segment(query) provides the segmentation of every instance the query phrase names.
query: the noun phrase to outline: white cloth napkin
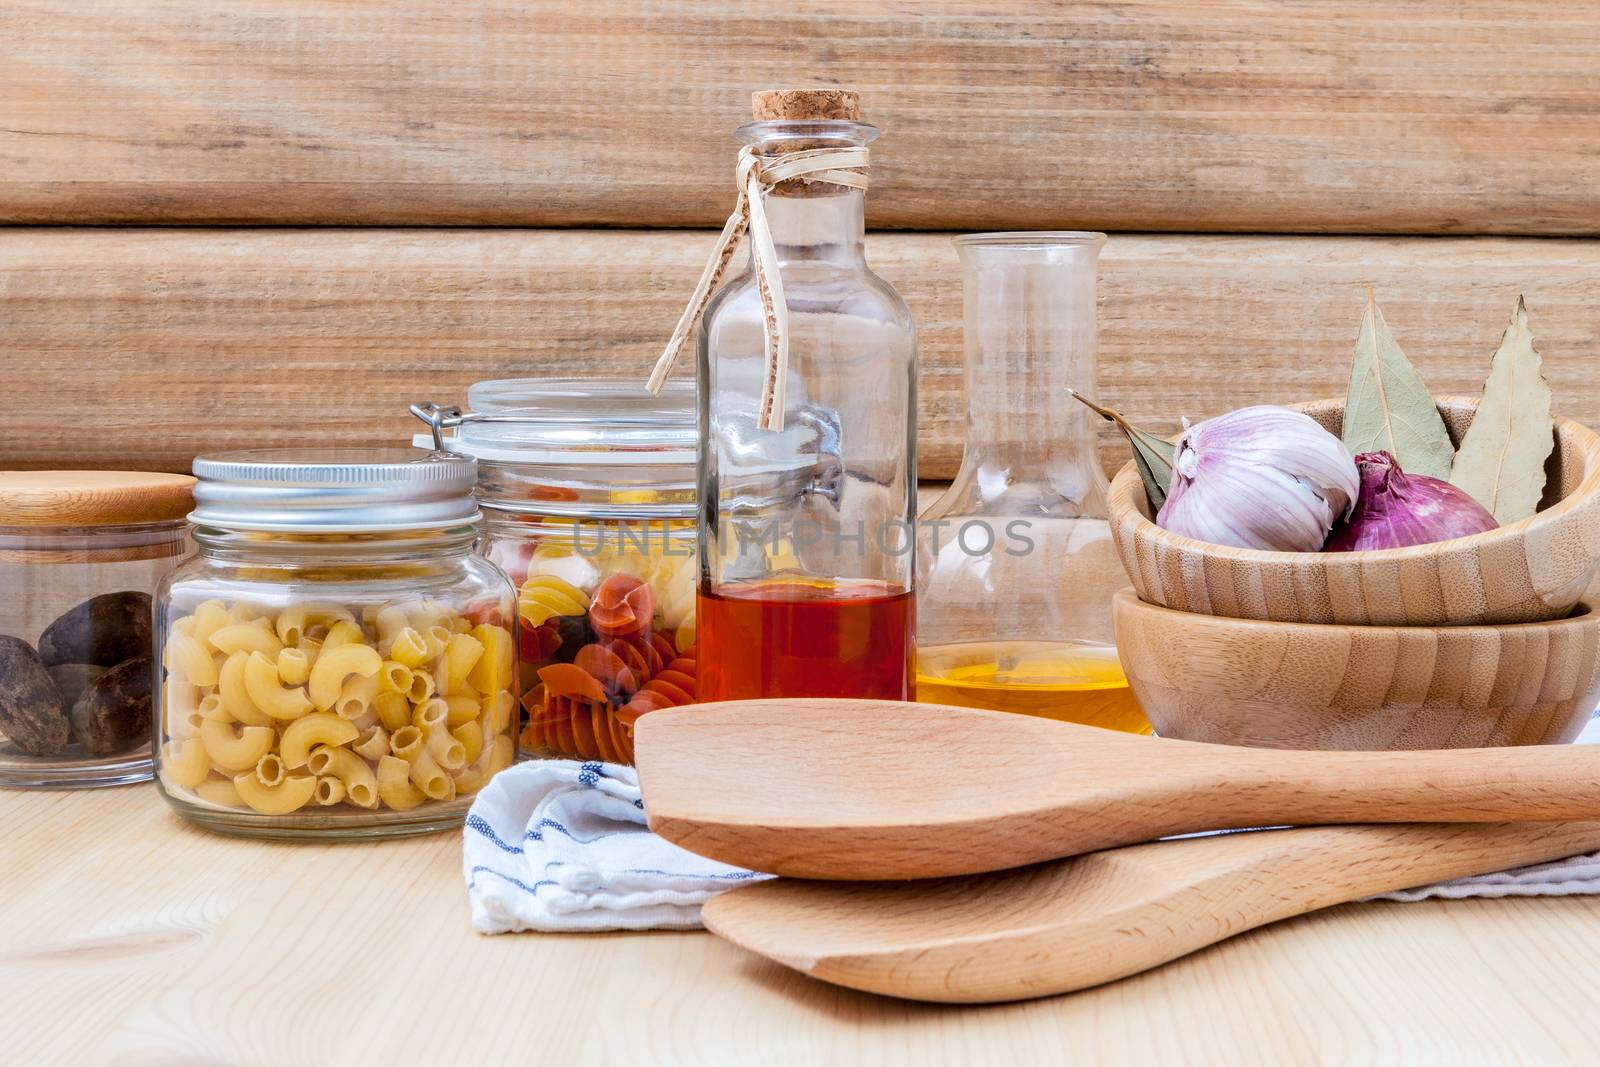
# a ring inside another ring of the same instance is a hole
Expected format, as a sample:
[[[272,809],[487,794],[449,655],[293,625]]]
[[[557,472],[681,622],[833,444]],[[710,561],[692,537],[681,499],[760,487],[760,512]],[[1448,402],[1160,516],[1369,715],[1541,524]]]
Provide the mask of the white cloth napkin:
[[[634,769],[609,763],[543,760],[518,764],[498,774],[478,796],[469,813],[464,834],[464,866],[474,929],[484,933],[700,927],[700,906],[709,897],[734,886],[771,877],[700,857],[649,833]],[[1600,852],[1500,873],[1464,878],[1370,898],[1377,900],[1408,901],[1443,898],[1589,894],[1600,893]],[[1600,742],[1600,720],[1593,720],[1578,743]]]
[[[733,886],[771,877],[722,864],[690,853],[648,831],[636,774],[632,767],[596,762],[540,760],[517,764],[496,775],[472,803],[464,831],[464,866],[474,929],[486,934],[524,930],[571,931],[700,927],[700,905],[711,896]]]

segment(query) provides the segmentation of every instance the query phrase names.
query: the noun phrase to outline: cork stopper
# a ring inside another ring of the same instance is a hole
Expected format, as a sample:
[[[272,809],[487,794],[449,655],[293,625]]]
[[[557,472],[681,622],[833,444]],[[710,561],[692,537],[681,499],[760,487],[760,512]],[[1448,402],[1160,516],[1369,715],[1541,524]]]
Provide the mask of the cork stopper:
[[[811,88],[807,89],[778,89],[752,92],[752,116],[755,121],[771,121],[842,120],[860,122],[859,98],[856,91],[845,89]]]
[[[792,122],[843,121],[859,123],[861,119],[858,94],[855,90],[826,88],[760,90],[752,93],[752,115],[755,122],[781,121]],[[770,195],[785,198],[818,198],[845,195],[846,189],[826,183],[815,183],[802,178],[779,183],[771,188]],[[798,138],[763,141],[763,150],[768,156],[827,146],[827,141]]]

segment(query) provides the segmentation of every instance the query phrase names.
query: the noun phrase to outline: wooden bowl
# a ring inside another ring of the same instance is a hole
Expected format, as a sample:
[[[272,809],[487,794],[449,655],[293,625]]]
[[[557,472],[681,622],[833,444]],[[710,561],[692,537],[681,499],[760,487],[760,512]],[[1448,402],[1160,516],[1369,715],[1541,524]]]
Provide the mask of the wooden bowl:
[[[1254,550],[1215,545],[1171,533],[1156,526],[1139,475],[1130,461],[1114,477],[1107,504],[1117,552],[1142,600],[1183,611],[1238,618],[1296,622],[1423,626],[1480,623],[1516,623],[1561,618],[1579,602],[1600,565],[1600,436],[1571,420],[1556,418],[1557,445],[1547,466],[1547,491],[1540,510],[1531,517],[1485,533],[1431,544],[1369,552],[1303,553]],[[1437,403],[1453,440],[1459,442],[1476,408],[1475,399],[1441,398]],[[1297,405],[1335,435],[1342,429],[1342,400]]]
[[[1493,626],[1407,627],[1328,625],[1241,620],[1179,611],[1143,603],[1127,588],[1113,598],[1117,650],[1135,696],[1160,736],[1253,747],[1315,749],[1425,749],[1568,743],[1580,733],[1600,698],[1600,615],[1582,603],[1576,615],[1555,621]]]

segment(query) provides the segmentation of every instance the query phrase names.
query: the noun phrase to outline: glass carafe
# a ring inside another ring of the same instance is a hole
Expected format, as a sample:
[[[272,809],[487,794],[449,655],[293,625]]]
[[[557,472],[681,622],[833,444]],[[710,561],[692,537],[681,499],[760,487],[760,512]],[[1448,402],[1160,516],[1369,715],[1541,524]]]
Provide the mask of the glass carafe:
[[[919,517],[918,698],[925,701],[1019,712],[1139,733],[1150,732],[1119,665],[1112,634],[1110,597],[1126,582],[1106,519],[1107,480],[1098,459],[1092,416],[1067,390],[1094,393],[1096,370],[1096,264],[1103,234],[1039,232],[966,235],[955,240],[964,270],[964,319],[968,420],[963,460],[950,488]]]
[[[910,698],[914,672],[915,332],[907,307],[893,288],[869,269],[864,252],[864,189],[823,181],[783,180],[762,188],[761,200],[787,307],[787,368],[778,391],[781,429],[760,426],[766,320],[754,264],[710,299],[699,335],[700,476],[699,695],[701,700],[814,696]],[[764,168],[779,165],[794,153],[864,148],[879,131],[854,119],[853,94],[844,118],[787,111],[738,131]],[[776,94],[757,94],[758,117]]]

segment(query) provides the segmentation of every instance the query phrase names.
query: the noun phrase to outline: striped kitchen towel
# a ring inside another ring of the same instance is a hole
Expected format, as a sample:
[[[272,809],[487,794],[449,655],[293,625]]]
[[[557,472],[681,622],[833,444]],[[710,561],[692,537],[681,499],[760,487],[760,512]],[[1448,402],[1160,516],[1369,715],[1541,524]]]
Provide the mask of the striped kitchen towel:
[[[571,931],[699,927],[700,905],[717,892],[771,876],[725,865],[688,852],[649,832],[634,769],[609,763],[539,760],[514,765],[496,776],[474,801],[465,826],[464,862],[474,928],[486,934],[524,930]],[[1388,894],[1370,899],[1399,901],[1482,896],[1600,894],[1600,853],[1520,869],[1461,879]],[[1594,720],[1578,743],[1600,743],[1600,720]]]
[[[538,760],[518,764],[496,775],[474,801],[464,830],[464,866],[474,928],[483,934],[525,930],[572,931],[700,927],[700,904],[720,890],[769,877],[696,856],[648,832],[636,772],[630,767],[598,762]]]

